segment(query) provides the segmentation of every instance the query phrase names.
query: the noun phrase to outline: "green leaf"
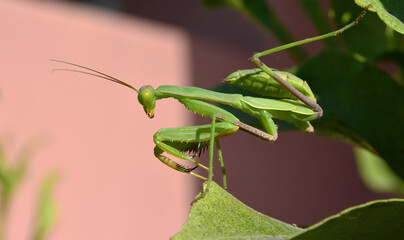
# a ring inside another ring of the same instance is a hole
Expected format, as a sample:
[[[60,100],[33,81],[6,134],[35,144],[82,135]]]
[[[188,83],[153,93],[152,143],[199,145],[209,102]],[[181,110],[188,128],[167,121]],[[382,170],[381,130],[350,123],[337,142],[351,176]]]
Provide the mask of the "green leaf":
[[[285,239],[292,234],[299,232],[301,229],[264,215],[250,208],[242,203],[220,187],[216,183],[212,182],[209,191],[206,196],[194,203],[189,214],[189,220],[183,226],[182,231],[176,234],[172,239],[178,240],[183,239],[250,239],[254,238],[267,239]]]
[[[356,240],[360,239],[373,240],[398,239],[404,239],[404,199],[390,199],[388,200],[378,200],[361,205],[349,208],[336,215],[330,217],[306,229],[295,237],[289,238],[295,240],[348,240]]]
[[[384,193],[393,194],[404,196],[404,181],[400,179],[382,159],[374,154],[367,150],[362,148],[356,147],[354,151],[356,157],[358,169],[363,182],[367,185],[368,188],[376,192]]]
[[[227,192],[218,186],[216,183],[212,182],[210,190],[208,194],[193,205],[189,214],[189,219],[183,226],[182,231],[171,238],[175,240],[188,239],[281,239],[306,240],[328,239],[326,240],[341,239],[347,240],[354,239],[401,239],[404,235],[404,199],[399,199],[379,200],[349,208],[318,223],[305,229],[301,229],[269,217],[257,212],[240,202]]]
[[[55,201],[53,197],[53,193],[58,182],[60,177],[57,173],[50,173],[42,182],[39,191],[36,218],[36,224],[32,239],[35,240],[40,240],[45,239],[48,237],[56,222],[57,216],[57,209]]]
[[[7,185],[8,178],[7,173],[7,169],[5,156],[3,147],[0,143],[0,188],[5,188],[3,187]]]
[[[400,0],[354,0],[358,5],[364,7],[372,3],[372,7],[368,10],[377,12],[380,19],[384,22],[390,27],[399,33],[404,34],[404,1]]]
[[[21,183],[24,179],[26,175],[26,171],[28,166],[28,160],[31,155],[27,147],[24,147],[17,158],[17,160],[12,164],[8,162],[5,155],[5,151],[2,145],[0,143],[0,198],[11,199],[13,195],[19,187]]]
[[[386,36],[386,26],[377,16],[377,15],[371,12],[367,12],[363,18],[359,22],[356,26],[349,30],[344,32],[337,38],[343,39],[346,46],[350,51],[358,53],[368,59],[374,59],[388,49],[392,44],[390,43],[391,39]],[[360,8],[351,1],[349,0],[331,0],[330,2],[332,15],[337,27],[340,28],[353,21],[354,21],[363,9]],[[391,37],[394,39],[394,35]]]
[[[400,177],[404,179],[404,96],[404,88],[386,73],[373,64],[366,62],[361,58],[356,58],[355,55],[340,51],[328,50],[306,61],[299,67],[297,75],[309,83],[313,91],[318,97],[319,103],[325,111],[324,117],[313,122],[316,132],[322,135],[347,140],[355,143],[382,157]]]

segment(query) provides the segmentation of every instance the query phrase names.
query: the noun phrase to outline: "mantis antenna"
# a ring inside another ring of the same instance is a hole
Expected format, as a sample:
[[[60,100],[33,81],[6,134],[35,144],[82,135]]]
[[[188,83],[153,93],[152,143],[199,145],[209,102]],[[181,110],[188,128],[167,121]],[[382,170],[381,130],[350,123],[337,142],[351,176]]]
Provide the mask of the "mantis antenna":
[[[50,59],[50,61],[58,62],[63,63],[74,66],[91,71],[91,72],[82,71],[78,70],[68,69],[56,69],[52,70],[52,72],[57,71],[65,71],[76,72],[94,76],[108,80],[125,86],[134,90],[138,93],[139,93],[139,90],[129,84],[111,76],[85,66],[80,65],[64,61],[54,59]]]

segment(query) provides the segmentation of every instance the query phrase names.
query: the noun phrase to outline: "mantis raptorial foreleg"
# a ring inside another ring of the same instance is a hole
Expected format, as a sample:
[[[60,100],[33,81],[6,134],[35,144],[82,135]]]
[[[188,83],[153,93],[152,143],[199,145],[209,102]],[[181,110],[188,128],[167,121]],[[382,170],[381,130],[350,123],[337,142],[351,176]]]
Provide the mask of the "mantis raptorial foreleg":
[[[154,149],[154,154],[156,157],[157,158],[166,165],[178,171],[191,174],[192,175],[202,179],[206,181],[208,179],[195,173],[191,172],[199,166],[203,166],[206,170],[207,169],[206,167],[199,163],[197,163],[197,166],[191,168],[189,167],[185,167],[185,166],[178,163],[163,155],[161,154],[165,152],[160,147],[156,146]]]

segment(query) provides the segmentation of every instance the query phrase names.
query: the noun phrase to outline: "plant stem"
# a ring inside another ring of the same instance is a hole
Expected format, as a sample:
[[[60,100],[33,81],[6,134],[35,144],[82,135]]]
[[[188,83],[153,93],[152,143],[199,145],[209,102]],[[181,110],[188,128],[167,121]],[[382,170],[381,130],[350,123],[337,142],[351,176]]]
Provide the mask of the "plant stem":
[[[319,40],[331,37],[334,37],[340,34],[346,30],[358,24],[359,20],[365,15],[366,11],[370,6],[370,5],[365,8],[364,9],[360,15],[351,23],[335,31],[329,33],[314,37],[305,39],[287,44],[274,48],[258,53],[254,54],[253,58],[258,58],[276,52],[286,49],[301,45]]]

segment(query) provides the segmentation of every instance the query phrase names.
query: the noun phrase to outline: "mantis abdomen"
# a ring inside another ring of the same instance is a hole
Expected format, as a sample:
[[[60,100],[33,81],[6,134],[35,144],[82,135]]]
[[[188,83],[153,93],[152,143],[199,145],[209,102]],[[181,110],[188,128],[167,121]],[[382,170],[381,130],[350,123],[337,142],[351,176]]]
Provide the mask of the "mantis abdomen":
[[[290,99],[297,99],[290,91],[285,88],[277,81],[259,68],[254,68],[256,69],[239,70],[231,74],[223,80],[224,82],[260,95],[266,97],[270,97]],[[313,101],[316,102],[316,99],[307,82],[288,72],[272,69],[272,71],[283,79],[291,85],[300,92]]]

